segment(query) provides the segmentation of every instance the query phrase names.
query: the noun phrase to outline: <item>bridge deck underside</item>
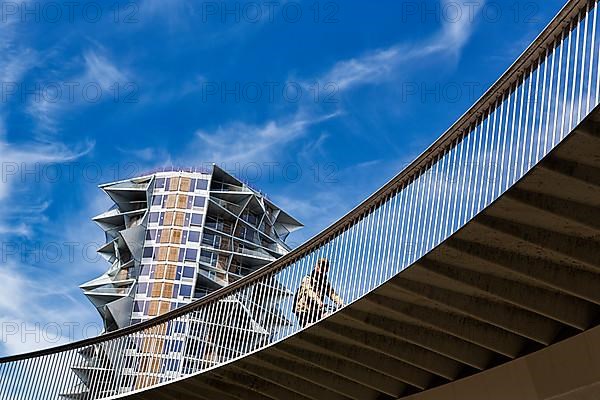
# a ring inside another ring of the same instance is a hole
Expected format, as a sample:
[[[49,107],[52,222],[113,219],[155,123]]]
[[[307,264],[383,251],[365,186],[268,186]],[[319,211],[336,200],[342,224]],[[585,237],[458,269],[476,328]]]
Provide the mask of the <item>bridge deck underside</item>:
[[[509,362],[573,336],[598,325],[600,314],[600,126],[600,113],[596,112],[527,175],[493,204],[440,246],[378,289],[331,317],[269,348],[203,374],[128,397],[132,399],[217,399],[228,400],[251,399],[314,399],[341,400],[394,399],[425,391]]]

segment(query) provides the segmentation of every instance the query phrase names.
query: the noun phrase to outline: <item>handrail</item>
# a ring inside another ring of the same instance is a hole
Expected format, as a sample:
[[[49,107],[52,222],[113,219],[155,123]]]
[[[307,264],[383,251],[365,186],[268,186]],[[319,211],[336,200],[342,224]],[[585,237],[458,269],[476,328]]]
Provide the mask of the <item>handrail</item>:
[[[485,111],[518,82],[526,71],[534,68],[539,59],[555,41],[559,34],[581,11],[596,0],[569,0],[556,16],[532,43],[498,80],[481,96],[469,110],[465,113],[443,134],[408,166],[397,175],[344,216],[291,252],[249,275],[194,302],[144,322],[99,336],[50,348],[27,353],[0,358],[0,364],[34,358],[93,345],[148,329],[198,309],[207,304],[230,295],[240,288],[256,282],[261,278],[282,269],[330,241],[347,228],[363,218],[368,213],[379,206],[404,186],[420,175],[424,168],[439,156],[459,142],[467,129],[483,115]]]

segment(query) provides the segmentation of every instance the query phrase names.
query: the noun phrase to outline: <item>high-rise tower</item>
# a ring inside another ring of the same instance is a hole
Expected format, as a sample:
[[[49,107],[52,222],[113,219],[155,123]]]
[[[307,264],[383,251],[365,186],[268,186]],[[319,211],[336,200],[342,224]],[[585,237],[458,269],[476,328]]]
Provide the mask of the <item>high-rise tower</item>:
[[[96,307],[103,319],[107,332],[155,317],[200,298],[256,270],[288,252],[290,248],[285,243],[288,234],[302,226],[298,221],[272,203],[265,195],[243,183],[216,165],[208,171],[164,171],[99,186],[114,202],[112,209],[92,219],[105,231],[106,242],[98,251],[111,265],[102,276],[81,285],[84,293]],[[244,348],[251,342],[262,342],[278,327],[289,324],[288,320],[279,310],[275,302],[293,293],[274,280],[267,284],[276,296],[230,296],[226,313],[205,317],[191,318],[174,332],[139,337],[137,341],[129,344],[125,369],[119,375],[114,366],[118,355],[104,345],[92,345],[80,352],[81,361],[71,367],[81,381],[70,392],[61,395],[68,399],[85,399],[92,392],[109,396],[140,387],[143,382],[159,382],[182,373],[194,370],[198,365],[217,362],[219,350],[226,340],[229,346]],[[232,343],[230,328],[247,330],[244,341]],[[255,316],[255,309],[264,311]]]
[[[107,273],[80,286],[102,316],[107,332],[160,315],[197,299],[246,275],[276,259],[290,250],[285,241],[289,233],[302,227],[299,222],[274,204],[264,195],[216,166],[209,171],[197,172],[178,171],[160,172],[99,186],[115,203],[111,209],[93,219],[105,232],[107,242],[97,251],[111,264]]]

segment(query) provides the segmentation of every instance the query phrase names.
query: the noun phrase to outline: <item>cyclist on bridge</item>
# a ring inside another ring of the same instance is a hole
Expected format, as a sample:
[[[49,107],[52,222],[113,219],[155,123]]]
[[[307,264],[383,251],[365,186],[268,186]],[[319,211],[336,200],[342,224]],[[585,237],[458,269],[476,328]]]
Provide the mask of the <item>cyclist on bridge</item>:
[[[324,258],[320,258],[317,262],[312,272],[303,278],[300,286],[295,294],[294,303],[294,312],[301,327],[304,327],[317,321],[326,315],[325,296],[329,297],[338,307],[342,307],[344,303],[341,297],[336,293],[328,279],[327,275],[329,270],[329,261]]]

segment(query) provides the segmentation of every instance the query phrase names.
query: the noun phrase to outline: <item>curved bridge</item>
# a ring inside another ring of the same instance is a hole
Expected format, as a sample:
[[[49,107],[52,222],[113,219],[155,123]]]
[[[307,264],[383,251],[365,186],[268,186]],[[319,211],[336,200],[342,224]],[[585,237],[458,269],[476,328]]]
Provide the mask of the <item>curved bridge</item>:
[[[600,111],[595,111],[600,101],[600,39],[597,31],[598,1],[570,0],[533,44],[465,115],[404,171],[336,223],[294,251],[261,270],[194,303],[144,323],[92,339],[34,353],[0,359],[0,399],[325,399],[468,398],[543,399],[584,398],[600,392],[600,213]],[[347,305],[331,315],[302,329],[293,313],[293,294],[321,257],[330,260],[329,280]],[[245,316],[249,309],[266,330],[259,335]]]

